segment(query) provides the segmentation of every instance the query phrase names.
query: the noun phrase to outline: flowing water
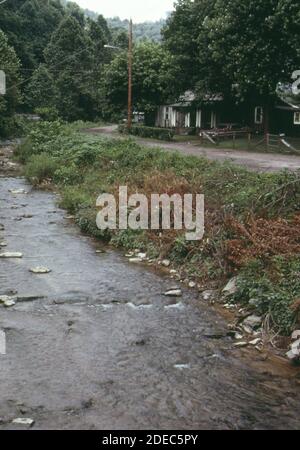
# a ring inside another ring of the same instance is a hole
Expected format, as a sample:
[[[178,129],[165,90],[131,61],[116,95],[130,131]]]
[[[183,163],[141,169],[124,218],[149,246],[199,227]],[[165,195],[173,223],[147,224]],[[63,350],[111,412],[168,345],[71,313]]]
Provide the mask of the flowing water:
[[[0,355],[0,429],[13,429],[11,421],[18,417],[29,417],[35,420],[34,429],[266,429],[287,428],[296,429],[300,427],[300,387],[298,373],[288,368],[283,373],[271,372],[268,363],[260,363],[265,369],[258,370],[250,360],[261,358],[255,350],[247,358],[240,350],[234,349],[232,340],[228,336],[226,323],[214,309],[198,299],[195,291],[185,291],[181,300],[172,301],[161,294],[175,282],[143,266],[132,265],[119,253],[109,249],[103,254],[95,253],[100,244],[81,234],[57,206],[55,194],[34,190],[21,178],[0,178],[0,222],[5,226],[0,235],[8,244],[1,251],[23,252],[23,259],[0,259],[0,295],[10,291],[18,291],[19,300],[15,306],[7,309],[0,307],[0,329],[6,332],[7,355]],[[28,269],[42,265],[52,270],[48,275],[31,274]],[[9,189],[25,189],[29,194],[12,195]]]

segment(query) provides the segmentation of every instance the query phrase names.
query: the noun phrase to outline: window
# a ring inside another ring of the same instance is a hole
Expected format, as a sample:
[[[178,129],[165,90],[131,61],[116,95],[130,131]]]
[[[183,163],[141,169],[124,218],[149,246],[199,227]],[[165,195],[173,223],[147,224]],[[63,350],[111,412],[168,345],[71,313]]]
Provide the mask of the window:
[[[298,112],[294,112],[294,124],[296,125],[300,125],[300,111]]]
[[[263,107],[259,106],[255,108],[255,124],[263,124],[263,120],[264,116],[263,111]]]

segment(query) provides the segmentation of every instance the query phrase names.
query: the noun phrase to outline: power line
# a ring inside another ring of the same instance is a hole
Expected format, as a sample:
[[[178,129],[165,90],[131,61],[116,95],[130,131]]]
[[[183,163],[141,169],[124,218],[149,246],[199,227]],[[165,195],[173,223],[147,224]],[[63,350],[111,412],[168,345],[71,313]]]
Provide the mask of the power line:
[[[57,67],[64,62],[65,62],[70,58],[76,56],[86,50],[88,50],[85,48],[83,49],[80,50],[80,51],[68,56],[65,60],[61,61],[57,64],[48,68],[50,71],[55,69]],[[24,80],[23,80],[7,89],[7,93],[10,90],[23,85],[24,84],[28,81],[30,81],[31,77],[28,78]],[[22,70],[21,68],[20,70]]]

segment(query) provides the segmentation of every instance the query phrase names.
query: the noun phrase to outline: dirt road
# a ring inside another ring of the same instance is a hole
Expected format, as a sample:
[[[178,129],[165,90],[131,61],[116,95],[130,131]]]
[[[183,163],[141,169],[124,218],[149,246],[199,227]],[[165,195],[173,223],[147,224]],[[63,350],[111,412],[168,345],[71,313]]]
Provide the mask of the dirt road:
[[[282,154],[266,153],[261,153],[250,151],[228,150],[223,150],[219,148],[204,148],[194,143],[167,143],[162,141],[158,141],[136,138],[135,138],[138,142],[150,148],[160,148],[167,151],[177,151],[185,155],[191,155],[201,157],[205,157],[211,160],[222,161],[230,161],[237,165],[244,166],[251,170],[262,172],[273,172],[280,171],[285,169],[295,171],[300,169],[300,156]],[[93,128],[86,131],[92,133],[101,134],[107,137],[121,137],[117,133],[117,126],[105,126],[107,127]]]

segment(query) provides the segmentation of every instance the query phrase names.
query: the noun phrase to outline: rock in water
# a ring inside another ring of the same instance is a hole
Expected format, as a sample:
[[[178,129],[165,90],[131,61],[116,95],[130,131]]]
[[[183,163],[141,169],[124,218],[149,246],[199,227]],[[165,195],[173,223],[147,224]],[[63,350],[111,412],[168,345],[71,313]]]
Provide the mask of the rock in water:
[[[170,297],[180,297],[182,296],[182,292],[181,289],[171,289],[173,290],[169,290],[163,295]]]
[[[32,425],[36,422],[32,419],[28,418],[15,418],[12,423],[16,425],[26,426],[29,427],[34,426]]]
[[[14,300],[10,299],[8,300],[3,303],[5,307],[9,308],[10,307],[14,306],[16,304]]]
[[[14,195],[22,194],[26,194],[28,193],[24,190],[26,189],[10,189],[9,192]]]
[[[143,261],[143,259],[138,257],[134,258],[130,258],[129,261],[129,262],[135,264],[144,262]]]
[[[47,274],[51,272],[51,270],[45,267],[37,267],[35,268],[31,268],[30,271],[31,272],[35,274]]]
[[[0,253],[0,258],[22,258],[23,256],[23,254],[18,252],[6,252],[4,253]]]

